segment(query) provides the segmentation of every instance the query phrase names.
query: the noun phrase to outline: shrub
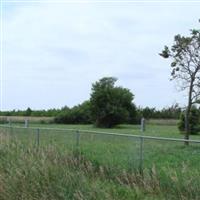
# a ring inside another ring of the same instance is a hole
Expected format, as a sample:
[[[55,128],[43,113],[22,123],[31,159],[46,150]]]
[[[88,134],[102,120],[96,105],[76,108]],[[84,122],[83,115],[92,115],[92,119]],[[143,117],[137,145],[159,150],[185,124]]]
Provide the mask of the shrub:
[[[72,124],[87,124],[91,123],[90,105],[90,102],[88,101],[86,101],[81,104],[70,109],[64,109],[60,114],[55,117],[54,121],[55,123]]]
[[[91,106],[91,111],[92,117],[94,122],[97,127],[103,127],[110,128],[118,124],[126,122],[132,118],[134,117],[130,114],[135,115],[135,111],[134,105],[132,102],[134,95],[127,88],[117,87],[115,85],[115,81],[116,83],[117,79],[112,77],[105,77],[96,82],[92,85],[92,91],[90,100]]]
[[[189,122],[190,134],[194,135],[199,133],[200,131],[200,114],[197,108],[196,107],[192,107],[191,112],[189,118]],[[185,130],[185,117],[184,113],[181,113],[180,118],[180,120],[178,124],[178,127],[181,133],[183,133]]]

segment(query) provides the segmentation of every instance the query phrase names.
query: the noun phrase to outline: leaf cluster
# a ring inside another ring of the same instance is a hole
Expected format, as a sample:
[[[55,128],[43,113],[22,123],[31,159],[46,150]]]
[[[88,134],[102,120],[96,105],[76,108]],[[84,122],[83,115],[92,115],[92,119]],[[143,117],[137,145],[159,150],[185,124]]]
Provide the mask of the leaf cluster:
[[[174,36],[174,42],[170,49],[168,46],[165,46],[163,50],[159,55],[167,59],[171,59],[171,80],[177,80],[178,86],[180,90],[191,90],[191,100],[192,104],[199,103],[200,99],[200,30],[196,29],[192,29],[189,36],[183,36],[179,34]]]
[[[115,81],[116,83],[117,79],[113,77],[106,77],[101,79],[97,82],[92,85],[92,91],[90,100],[91,104],[91,108],[92,116],[94,120],[97,127],[108,127],[108,128],[112,127],[117,124],[121,123],[127,120],[129,117],[131,113],[129,112],[134,109],[134,105],[132,102],[134,96],[130,91],[129,89],[115,86]]]

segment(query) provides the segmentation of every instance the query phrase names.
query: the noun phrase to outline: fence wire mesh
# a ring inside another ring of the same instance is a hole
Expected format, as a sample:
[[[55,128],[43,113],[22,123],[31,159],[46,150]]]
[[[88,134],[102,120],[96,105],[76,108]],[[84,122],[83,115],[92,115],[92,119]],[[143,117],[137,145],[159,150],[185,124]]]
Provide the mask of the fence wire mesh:
[[[192,140],[189,147],[186,148],[184,144],[184,140],[178,139],[153,137],[149,136],[132,135],[108,133],[99,132],[83,130],[46,128],[31,128],[4,126],[0,126],[0,142],[1,146],[6,145],[10,145],[14,142],[19,144],[20,148],[44,149],[47,147],[53,147],[61,152],[70,153],[78,153],[78,155],[91,162],[99,166],[104,166],[110,168],[130,170],[143,170],[143,168],[152,168],[153,165],[161,170],[163,166],[174,167],[182,167],[183,163],[189,163],[189,165],[197,165],[200,161],[200,141],[196,140]]]

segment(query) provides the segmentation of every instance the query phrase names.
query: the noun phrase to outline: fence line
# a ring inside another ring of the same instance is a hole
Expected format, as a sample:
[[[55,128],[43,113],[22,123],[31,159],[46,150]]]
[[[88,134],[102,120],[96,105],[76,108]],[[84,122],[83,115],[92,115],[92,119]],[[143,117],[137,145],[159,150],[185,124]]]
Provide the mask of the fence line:
[[[118,133],[107,132],[97,131],[86,130],[74,129],[68,129],[54,128],[36,127],[27,127],[14,126],[0,125],[0,127],[5,128],[11,128],[21,129],[40,130],[44,130],[67,131],[72,131],[82,133],[100,134],[116,136],[123,137],[134,138],[141,139],[141,138],[145,140],[155,140],[164,141],[181,142],[198,143],[200,143],[200,140],[194,140],[188,139],[190,140],[184,139],[174,138],[160,137],[152,136],[136,135],[125,133],[124,134]]]
[[[36,142],[37,146],[40,146],[40,138],[41,132],[42,130],[51,131],[60,131],[64,132],[71,131],[75,134],[76,147],[79,147],[80,139],[80,134],[82,134],[86,133],[98,135],[111,136],[122,137],[130,139],[132,138],[137,139],[140,144],[139,145],[139,170],[142,175],[143,173],[143,167],[144,151],[143,153],[144,145],[144,141],[147,140],[160,141],[179,142],[186,142],[186,141],[190,143],[199,143],[200,145],[200,140],[190,140],[175,138],[158,137],[152,136],[145,136],[142,134],[138,135],[126,134],[128,133],[123,134],[119,133],[115,133],[99,131],[86,130],[70,129],[55,128],[35,127],[24,127],[8,125],[0,125],[0,128],[17,129],[30,130],[34,130],[34,131],[36,134]]]

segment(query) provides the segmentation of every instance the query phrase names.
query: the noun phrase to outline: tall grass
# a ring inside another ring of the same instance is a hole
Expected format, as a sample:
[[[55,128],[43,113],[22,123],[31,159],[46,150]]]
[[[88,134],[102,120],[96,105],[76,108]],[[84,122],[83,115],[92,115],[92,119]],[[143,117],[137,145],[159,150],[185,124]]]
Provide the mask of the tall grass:
[[[183,161],[179,168],[171,168],[170,166],[164,165],[158,170],[154,165],[150,168],[146,168],[141,175],[137,170],[129,171],[125,169],[121,169],[104,164],[102,165],[91,160],[77,149],[72,150],[60,148],[52,144],[35,148],[35,144],[24,145],[18,138],[14,140],[7,134],[0,134],[1,138],[0,155],[0,200],[65,200],[72,199],[76,200],[113,199],[117,200],[136,199],[150,199],[154,200],[159,199],[181,199],[185,200],[192,199],[200,199],[200,172],[198,168],[192,168]]]

